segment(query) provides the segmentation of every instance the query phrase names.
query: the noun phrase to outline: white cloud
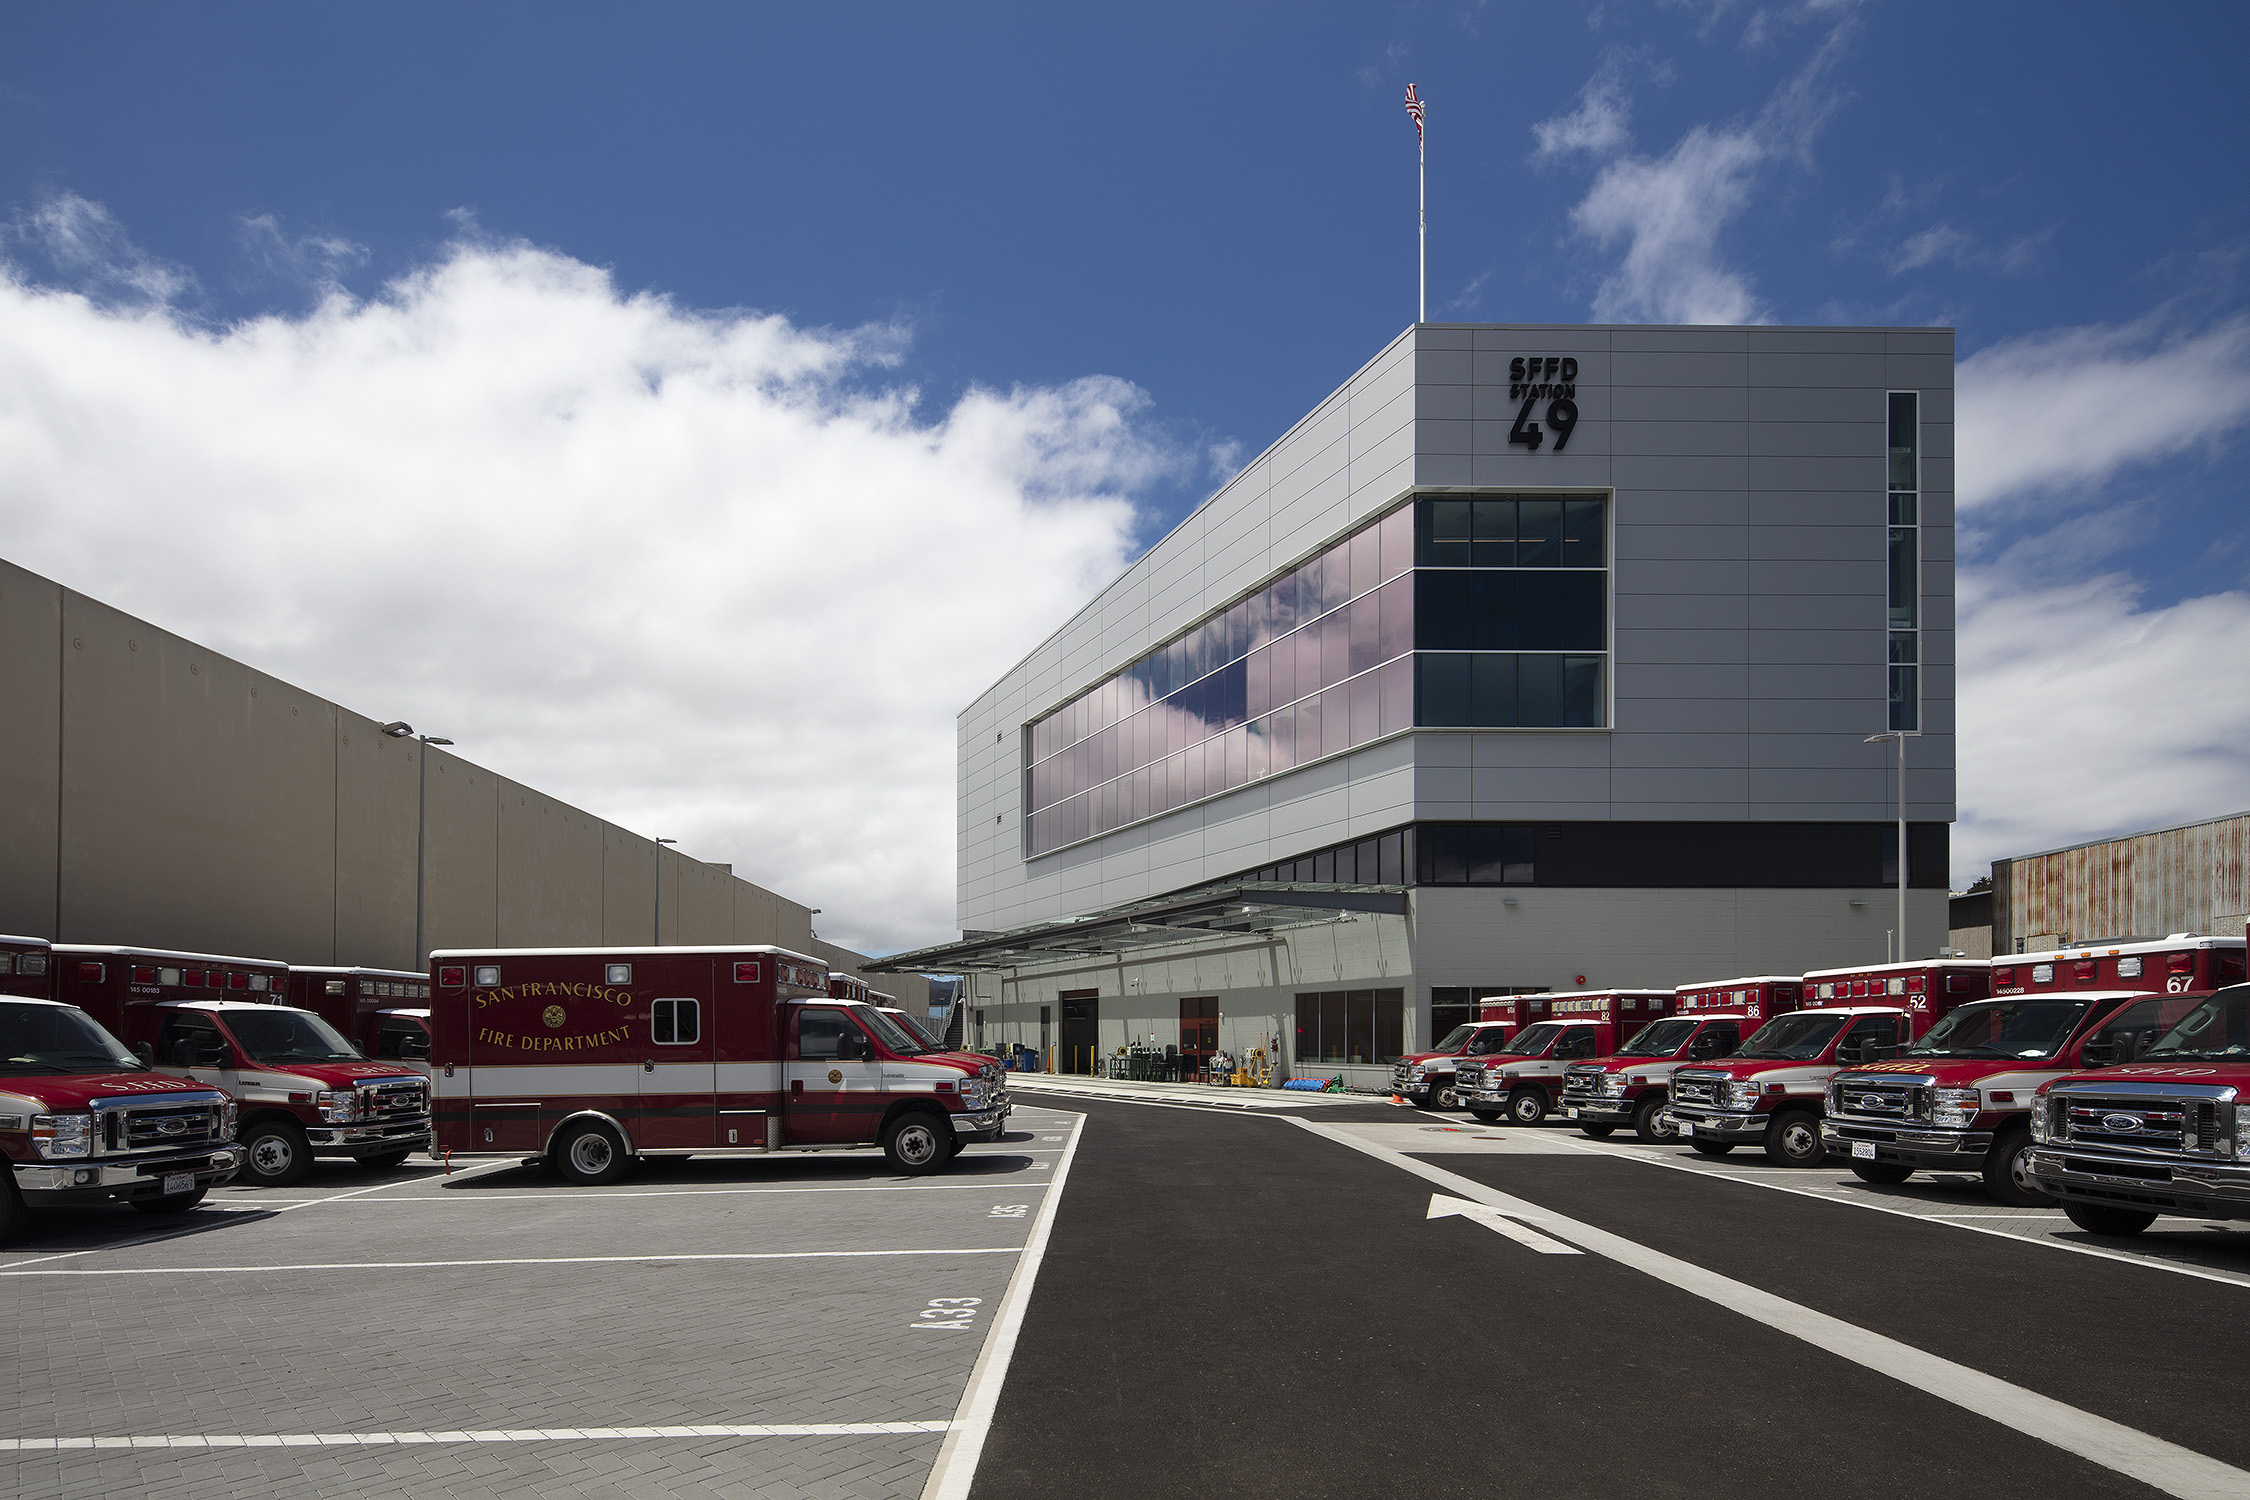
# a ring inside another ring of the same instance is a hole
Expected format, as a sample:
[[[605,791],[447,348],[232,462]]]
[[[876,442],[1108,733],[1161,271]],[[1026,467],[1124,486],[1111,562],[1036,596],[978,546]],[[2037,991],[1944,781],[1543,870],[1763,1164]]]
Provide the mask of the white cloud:
[[[1942,221],[1906,239],[1892,255],[1889,268],[1893,275],[1943,262],[1959,267],[1991,269],[2010,274],[2023,270],[2032,263],[2056,232],[2053,226],[2039,233],[2020,236],[1996,247],[1987,247],[1981,240]]]
[[[1589,78],[1578,95],[1576,109],[1535,123],[1531,128],[1537,143],[1533,161],[1546,161],[1578,151],[1603,156],[1629,145],[1631,101],[1626,91],[1621,60],[1613,55]]]
[[[13,215],[2,242],[18,255],[28,254],[99,299],[169,304],[196,290],[195,278],[184,268],[150,255],[134,244],[116,219],[101,205],[68,193],[51,196],[33,209]]]
[[[2195,334],[2166,332],[2166,320],[2157,316],[2126,325],[2094,325],[2026,336],[1990,346],[1961,361],[1957,371],[1957,498],[1966,509],[2035,491],[2085,489],[2101,484],[2129,464],[2158,460],[2214,443],[2250,420],[2250,317],[2234,316]]]
[[[1718,245],[1721,235],[1748,204],[1760,170],[1775,161],[1793,158],[1809,165],[1810,142],[1841,100],[1826,88],[1826,77],[1850,36],[1853,23],[1848,18],[1834,26],[1811,60],[1750,121],[1726,126],[1696,125],[1662,156],[1621,155],[1608,163],[1571,216],[1576,229],[1606,248],[1624,242],[1624,256],[1597,289],[1592,311],[1599,320],[1689,323],[1734,323],[1762,321],[1765,311],[1747,276],[1725,264]]]
[[[2231,591],[2144,610],[2138,582],[2115,574],[2023,591],[1995,591],[1987,572],[1964,574],[1961,586],[1958,766],[1961,815],[1952,839],[1956,878],[1973,879],[1992,859],[2239,810],[2250,800],[2250,694],[2229,690],[2221,679],[2250,654],[2250,595]]]
[[[367,301],[333,290],[311,312],[204,328],[151,301],[116,306],[0,274],[0,529],[10,559],[372,715],[447,735],[479,762],[826,910],[822,935],[861,947],[940,941],[953,932],[955,714],[1115,573],[1132,551],[1135,487],[1197,462],[1145,436],[1135,387],[1098,376],[1047,389],[973,390],[939,413],[879,373],[899,347],[896,330],[809,331],[774,315],[695,312],[658,296],[622,294],[603,270],[528,245],[467,238]],[[49,216],[94,283],[176,290],[88,204]]]

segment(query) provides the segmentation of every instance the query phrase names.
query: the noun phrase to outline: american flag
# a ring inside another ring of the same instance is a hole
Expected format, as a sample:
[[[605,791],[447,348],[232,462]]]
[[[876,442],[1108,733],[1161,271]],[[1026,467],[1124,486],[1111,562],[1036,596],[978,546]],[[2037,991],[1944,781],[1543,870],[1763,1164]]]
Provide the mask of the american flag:
[[[1418,96],[1414,85],[1410,83],[1405,94],[1405,107],[1415,124],[1418,142],[1423,141],[1424,125],[1424,105]]]

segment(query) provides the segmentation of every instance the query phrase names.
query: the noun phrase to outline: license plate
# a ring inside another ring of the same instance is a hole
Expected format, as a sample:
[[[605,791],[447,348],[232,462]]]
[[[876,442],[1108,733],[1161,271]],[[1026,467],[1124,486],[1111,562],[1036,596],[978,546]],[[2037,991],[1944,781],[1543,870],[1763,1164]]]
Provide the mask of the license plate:
[[[1675,1117],[1675,1123],[1678,1134],[1683,1137],[1692,1136],[1694,1129],[1693,1121],[1685,1118]]]
[[[1874,1159],[1877,1154],[1875,1143],[1863,1141],[1854,1141],[1852,1145],[1852,1157],[1860,1159]]]
[[[163,1176],[160,1189],[161,1196],[169,1196],[190,1192],[194,1189],[194,1177],[192,1173],[172,1173]]]
[[[1580,1109],[1573,1107],[1567,1110],[1567,1118],[1574,1120],[1580,1118]]]

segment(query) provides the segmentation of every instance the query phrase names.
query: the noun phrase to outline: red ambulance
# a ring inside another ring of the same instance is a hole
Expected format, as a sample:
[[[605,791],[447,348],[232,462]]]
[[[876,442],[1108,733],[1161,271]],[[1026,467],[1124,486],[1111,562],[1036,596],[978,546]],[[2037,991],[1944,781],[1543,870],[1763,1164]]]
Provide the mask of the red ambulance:
[[[1731,1008],[1730,992],[1705,987],[1674,992],[1673,1014],[1644,1027],[1612,1055],[1570,1065],[1566,1073],[1562,1098],[1563,1113],[1589,1136],[1603,1139],[1625,1124],[1631,1124],[1640,1140],[1650,1143],[1676,1142],[1677,1134],[1666,1108],[1670,1075],[1683,1064],[1716,1060],[1732,1054],[1759,1023],[1744,1009]]]
[[[818,960],[774,947],[446,950],[433,955],[433,1072],[440,1146],[453,1151],[522,1153],[581,1185],[614,1182],[640,1157],[728,1155],[881,1146],[895,1167],[916,1174],[939,1170],[967,1140],[998,1137],[1011,1107],[998,1065],[991,1057],[929,1049],[870,1004],[832,996],[829,975]]]
[[[1430,1050],[1401,1057],[1393,1066],[1391,1086],[1394,1092],[1422,1109],[1454,1109],[1462,1105],[1458,1090],[1459,1070],[1498,1050],[1522,1025],[1515,1019],[1517,999],[1481,1001],[1480,1020],[1457,1025]]]
[[[159,1072],[220,1089],[238,1101],[247,1179],[262,1186],[282,1186],[303,1180],[316,1156],[343,1156],[378,1170],[398,1166],[414,1151],[430,1147],[431,1131],[427,1079],[395,1063],[373,1063],[318,1014],[287,1005],[288,966],[276,961],[117,946],[56,945],[57,998],[81,1006]]]
[[[1547,1018],[1524,1027],[1483,1058],[1461,1062],[1454,1085],[1463,1105],[1480,1120],[1496,1121],[1504,1112],[1513,1125],[1537,1126],[1560,1101],[1568,1067],[1574,1061],[1607,1056],[1672,1007],[1673,992],[1620,990],[1539,995]]]
[[[1832,976],[1858,976],[1802,995],[1799,1009],[1773,1016],[1724,1062],[1681,1066],[1671,1074],[1669,1112],[1682,1139],[1703,1155],[1723,1155],[1742,1143],[1758,1142],[1771,1160],[1787,1166],[1815,1166],[1825,1159],[1821,1120],[1830,1081],[1842,1065],[1875,1062],[1922,1035],[1955,1005],[1981,996],[1981,983],[1969,994],[1929,983],[1928,974],[1944,967],[1931,962],[1822,973]],[[1917,970],[1925,975],[1912,994],[1906,990],[1906,977]]]
[[[288,997],[292,1004],[318,1014],[370,1058],[427,1073],[430,1048],[428,975],[363,967],[290,966]]]
[[[0,1185],[0,1244],[21,1232],[31,1211],[123,1201],[146,1213],[184,1213],[240,1169],[244,1152],[232,1143],[236,1105],[220,1089],[189,1086],[151,1070],[83,1009],[50,999],[56,974],[50,944],[36,937],[0,936],[0,1154],[7,1159],[8,1179]]]
[[[2119,943],[1991,962],[1992,979],[2006,975],[2005,992],[1956,1009],[1901,1056],[1840,1072],[1831,1083],[1822,1135],[1831,1153],[1848,1159],[1854,1174],[1875,1185],[1901,1183],[1918,1170],[1978,1173],[1993,1196],[2018,1208],[2052,1204],[2031,1171],[2031,1100],[2040,1086],[2071,1072],[2129,1062],[2198,1004],[2206,992],[2186,985],[2242,972],[2244,939],[2183,935],[2161,940]]]

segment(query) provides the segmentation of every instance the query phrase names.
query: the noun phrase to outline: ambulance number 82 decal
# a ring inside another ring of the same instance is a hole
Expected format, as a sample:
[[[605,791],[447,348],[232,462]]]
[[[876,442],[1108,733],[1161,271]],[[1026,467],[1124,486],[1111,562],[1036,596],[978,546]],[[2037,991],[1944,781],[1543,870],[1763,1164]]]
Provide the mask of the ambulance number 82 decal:
[[[1559,453],[1564,449],[1579,420],[1579,412],[1574,400],[1566,396],[1557,396],[1548,403],[1545,416],[1546,423],[1555,433],[1554,451]],[[1510,445],[1523,445],[1536,452],[1543,442],[1544,434],[1538,423],[1529,421],[1534,406],[1539,398],[1535,396],[1524,399],[1508,438]]]

